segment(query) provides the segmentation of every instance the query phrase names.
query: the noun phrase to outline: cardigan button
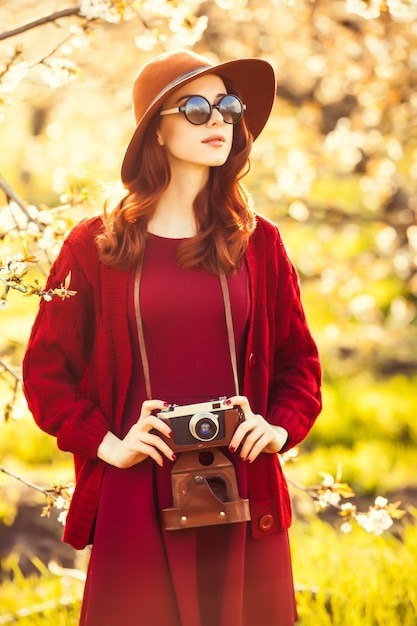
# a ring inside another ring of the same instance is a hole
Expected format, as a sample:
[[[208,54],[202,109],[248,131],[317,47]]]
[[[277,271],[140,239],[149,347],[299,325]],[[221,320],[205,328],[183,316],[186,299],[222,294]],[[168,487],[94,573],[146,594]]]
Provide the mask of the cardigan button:
[[[250,369],[254,368],[256,361],[255,353],[251,352],[248,358],[248,364]]]
[[[265,531],[267,531],[271,529],[273,525],[274,519],[273,521],[273,516],[269,514],[266,514],[261,517],[259,521],[259,526],[260,530]]]

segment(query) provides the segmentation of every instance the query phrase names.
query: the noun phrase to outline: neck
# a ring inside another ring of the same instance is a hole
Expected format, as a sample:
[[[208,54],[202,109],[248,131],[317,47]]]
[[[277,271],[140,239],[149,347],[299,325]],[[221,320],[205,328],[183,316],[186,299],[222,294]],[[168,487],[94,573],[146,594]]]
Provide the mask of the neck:
[[[191,237],[197,233],[197,225],[195,219],[193,204],[197,195],[206,184],[208,176],[208,168],[203,169],[191,168],[182,168],[180,172],[171,169],[171,181],[158,202],[153,216],[148,224],[148,231],[159,236],[178,238]]]

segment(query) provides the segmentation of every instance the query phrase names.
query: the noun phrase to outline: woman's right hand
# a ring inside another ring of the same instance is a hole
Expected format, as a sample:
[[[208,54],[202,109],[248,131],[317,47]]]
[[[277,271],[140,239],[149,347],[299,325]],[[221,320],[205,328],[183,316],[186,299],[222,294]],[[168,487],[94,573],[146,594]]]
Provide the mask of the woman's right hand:
[[[163,455],[173,462],[176,458],[175,454],[162,438],[150,432],[155,429],[168,437],[172,436],[172,432],[168,424],[152,414],[154,410],[161,410],[167,408],[167,403],[157,400],[148,400],[143,402],[139,418],[122,440],[109,431],[105,436],[98,449],[97,456],[107,463],[119,468],[129,468],[141,462],[150,456],[158,465],[163,466]]]

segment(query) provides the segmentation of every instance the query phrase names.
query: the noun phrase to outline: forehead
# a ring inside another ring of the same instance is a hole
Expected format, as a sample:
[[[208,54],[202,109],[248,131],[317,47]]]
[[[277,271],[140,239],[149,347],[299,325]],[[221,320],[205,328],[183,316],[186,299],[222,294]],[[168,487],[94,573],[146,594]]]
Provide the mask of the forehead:
[[[206,74],[208,75],[201,76],[181,87],[170,95],[167,102],[174,102],[183,97],[193,95],[214,96],[227,93],[227,90],[223,81],[219,76],[212,74]]]

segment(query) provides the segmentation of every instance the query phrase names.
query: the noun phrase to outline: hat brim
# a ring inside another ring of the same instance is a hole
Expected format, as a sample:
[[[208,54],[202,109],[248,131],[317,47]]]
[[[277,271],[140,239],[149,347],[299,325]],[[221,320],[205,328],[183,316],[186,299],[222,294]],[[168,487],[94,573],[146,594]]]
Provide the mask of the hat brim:
[[[275,96],[275,76],[272,66],[265,60],[258,58],[245,58],[225,62],[217,65],[198,68],[179,77],[158,94],[139,121],[126,150],[121,169],[121,178],[124,185],[130,182],[136,177],[138,159],[145,133],[151,119],[168,96],[182,86],[205,74],[215,74],[226,80],[231,81],[238,91],[242,100],[247,106],[244,114],[245,122],[254,140],[258,137],[265,125],[271,112]]]

